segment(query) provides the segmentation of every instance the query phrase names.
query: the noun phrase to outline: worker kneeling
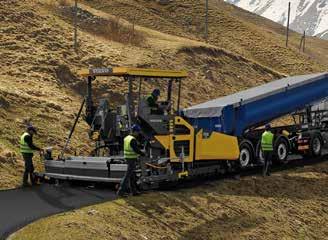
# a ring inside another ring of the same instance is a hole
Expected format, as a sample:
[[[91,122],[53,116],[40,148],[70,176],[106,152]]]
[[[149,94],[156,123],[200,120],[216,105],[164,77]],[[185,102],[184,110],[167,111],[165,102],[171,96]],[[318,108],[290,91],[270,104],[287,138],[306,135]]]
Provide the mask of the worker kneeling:
[[[139,155],[145,156],[144,155],[144,154],[140,149],[137,142],[136,137],[140,134],[141,130],[140,126],[138,125],[133,125],[131,131],[132,129],[132,133],[124,138],[124,157],[127,163],[127,170],[121,182],[120,186],[118,190],[117,195],[122,196],[127,196],[129,192],[128,193],[129,189],[131,194],[133,195],[137,195],[141,193],[137,191],[136,177],[135,171],[136,169],[136,163]]]
[[[265,130],[262,135],[261,142],[261,147],[264,157],[263,176],[270,176],[270,170],[272,162],[273,148],[273,142],[274,136],[272,132],[271,131],[271,126],[270,124],[266,124],[265,126]]]

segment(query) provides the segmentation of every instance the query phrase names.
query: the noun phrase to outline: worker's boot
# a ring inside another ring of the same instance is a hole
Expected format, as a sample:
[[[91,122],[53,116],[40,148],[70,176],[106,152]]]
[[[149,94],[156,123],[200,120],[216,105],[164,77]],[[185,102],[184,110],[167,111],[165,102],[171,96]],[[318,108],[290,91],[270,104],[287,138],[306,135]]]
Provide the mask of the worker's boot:
[[[271,176],[271,172],[269,167],[266,174],[267,176]]]
[[[117,196],[122,197],[126,197],[130,195],[124,191],[123,191],[121,187],[119,187],[116,193]]]
[[[132,193],[133,196],[137,196],[142,194],[141,193],[140,191],[136,191]]]
[[[240,174],[238,173],[234,175],[233,178],[235,180],[239,181],[240,179]]]
[[[38,179],[35,175],[34,173],[30,173],[30,178],[32,186],[36,186],[40,185],[38,181]]]
[[[128,193],[124,192],[117,191],[116,195],[117,193],[117,196],[122,197],[127,197],[130,195]]]
[[[23,188],[31,186],[30,185],[28,182],[28,174],[25,170],[23,177],[22,185],[20,186]]]
[[[41,184],[40,179],[36,177],[35,177],[34,181],[32,183],[33,186],[40,186]]]

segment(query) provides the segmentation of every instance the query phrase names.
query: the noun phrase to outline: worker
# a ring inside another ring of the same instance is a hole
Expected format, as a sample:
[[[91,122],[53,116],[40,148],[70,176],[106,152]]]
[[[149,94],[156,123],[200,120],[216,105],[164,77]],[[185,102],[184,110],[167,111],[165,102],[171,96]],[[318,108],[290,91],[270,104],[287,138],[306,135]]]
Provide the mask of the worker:
[[[124,140],[124,157],[127,163],[127,170],[122,180],[119,188],[117,192],[117,195],[124,197],[128,196],[128,189],[132,195],[136,195],[140,194],[140,193],[137,188],[135,171],[136,169],[136,163],[139,155],[145,156],[144,155],[144,153],[140,150],[139,145],[137,139],[141,131],[140,125],[134,124],[131,129],[131,134],[125,137]]]
[[[160,96],[160,90],[158,89],[154,89],[151,94],[147,97],[147,101],[148,105],[151,109],[151,113],[154,114],[163,114],[163,110],[159,108],[158,99]]]
[[[262,135],[261,140],[261,147],[264,157],[263,176],[270,176],[270,170],[272,162],[273,148],[273,143],[274,135],[271,131],[271,126],[270,124],[266,124],[265,126],[265,130]]]
[[[32,185],[36,184],[34,173],[33,159],[34,151],[40,151],[40,153],[43,153],[43,150],[33,144],[33,138],[34,134],[37,134],[37,130],[31,125],[29,125],[26,130],[26,132],[24,132],[20,138],[20,151],[23,157],[25,165],[25,168],[23,176],[23,182],[22,186],[25,187],[29,186],[28,181],[28,176],[30,177],[30,181]]]

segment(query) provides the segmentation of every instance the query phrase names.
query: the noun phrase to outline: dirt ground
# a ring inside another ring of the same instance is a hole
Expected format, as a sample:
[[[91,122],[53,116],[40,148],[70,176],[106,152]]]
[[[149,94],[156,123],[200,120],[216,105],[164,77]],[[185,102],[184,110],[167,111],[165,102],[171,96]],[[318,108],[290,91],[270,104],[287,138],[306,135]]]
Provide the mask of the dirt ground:
[[[309,166],[292,168],[284,171],[276,172],[269,177],[264,178],[258,175],[242,177],[240,181],[227,179],[223,180],[208,181],[193,188],[182,188],[169,191],[157,191],[140,196],[128,198],[89,207],[40,220],[24,228],[11,237],[12,240],[25,239],[129,239],[184,239],[188,240],[193,239],[273,239],[327,239],[328,233],[327,225],[328,215],[328,162],[323,162]]]

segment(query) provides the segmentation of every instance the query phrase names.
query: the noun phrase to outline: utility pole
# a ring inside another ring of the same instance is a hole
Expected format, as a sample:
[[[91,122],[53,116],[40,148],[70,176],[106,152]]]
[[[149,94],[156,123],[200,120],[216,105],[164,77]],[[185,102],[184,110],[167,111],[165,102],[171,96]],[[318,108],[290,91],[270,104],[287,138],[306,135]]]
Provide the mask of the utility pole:
[[[77,17],[78,9],[77,0],[75,0],[74,11],[74,50],[77,52],[78,45],[77,40]]]
[[[206,15],[205,16],[205,39],[207,42],[208,38],[208,0],[204,0],[206,1],[205,4]]]
[[[304,29],[303,40],[303,52],[305,52],[305,44],[306,36],[306,32]]]
[[[288,47],[289,33],[290,16],[291,4],[291,2],[289,2],[288,5],[288,15],[287,24],[286,39],[286,47]]]
[[[302,35],[299,48],[299,51],[301,51],[303,45],[304,35]]]
[[[301,39],[299,50],[300,52],[303,48],[303,52],[305,52],[305,47],[306,33],[304,29],[303,35]]]

